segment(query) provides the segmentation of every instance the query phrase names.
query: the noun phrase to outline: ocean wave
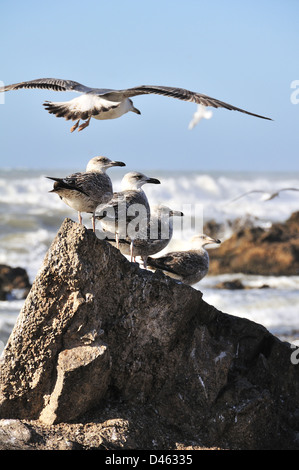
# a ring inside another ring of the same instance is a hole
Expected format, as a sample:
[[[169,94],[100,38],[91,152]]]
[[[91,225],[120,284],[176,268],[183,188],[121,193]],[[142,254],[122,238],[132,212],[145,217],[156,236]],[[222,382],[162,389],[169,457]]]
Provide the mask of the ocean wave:
[[[236,316],[245,318],[265,326],[269,331],[278,336],[282,335],[295,330],[299,331],[298,319],[299,301],[299,276],[272,276],[250,275],[238,273],[240,274],[228,274],[216,276],[208,276],[194,287],[202,291],[204,300],[222,311]],[[217,285],[229,280],[231,281],[236,280],[240,280],[244,288],[239,290],[219,289]]]
[[[277,175],[268,177],[257,174],[254,178],[253,174],[241,176],[191,173],[172,173],[168,174],[156,172],[151,172],[161,180],[161,185],[157,186],[149,185],[143,187],[152,204],[163,203],[171,205],[194,204],[203,204],[208,210],[212,208],[215,216],[226,215],[238,216],[248,210],[268,219],[278,218],[277,212],[285,217],[290,211],[299,209],[299,193],[290,191],[282,193],[279,197],[267,202],[262,200],[262,195],[257,193],[249,195],[233,203],[232,200],[240,195],[253,190],[262,190],[272,192],[284,187],[299,187],[299,175],[293,174],[279,178]],[[46,179],[44,174],[26,177],[26,172],[22,178],[11,178],[0,177],[0,203],[8,205],[11,211],[15,205],[21,207],[27,212],[31,213],[48,210],[61,210],[63,204],[57,196],[49,193],[53,186],[52,182]],[[121,177],[112,177],[115,191],[120,189]],[[64,210],[70,212],[65,206]]]
[[[11,301],[1,301],[0,304],[0,349],[1,347],[1,343],[5,345],[13,328],[18,316],[21,309],[24,303],[24,300],[15,300]],[[1,349],[0,354],[1,356]]]

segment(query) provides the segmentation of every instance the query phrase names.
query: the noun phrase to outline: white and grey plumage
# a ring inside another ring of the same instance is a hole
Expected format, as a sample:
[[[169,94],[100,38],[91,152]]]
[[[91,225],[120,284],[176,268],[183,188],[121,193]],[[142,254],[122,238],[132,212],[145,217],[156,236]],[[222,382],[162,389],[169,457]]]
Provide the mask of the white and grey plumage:
[[[155,258],[148,257],[147,263],[150,268],[159,269],[169,276],[182,282],[189,285],[193,285],[200,281],[208,273],[209,265],[209,256],[207,250],[203,247],[208,244],[221,243],[219,239],[212,238],[206,235],[202,234],[192,238],[191,243],[191,249],[187,251],[177,251],[168,253],[163,256]]]
[[[141,257],[145,268],[147,267],[147,260],[148,256],[155,254],[163,250],[169,243],[173,235],[173,216],[182,217],[183,213],[180,211],[173,210],[163,204],[151,208],[151,213],[150,222],[136,234],[134,238],[133,251],[132,253],[132,239],[128,235],[126,239],[120,239],[117,244],[116,240],[111,239],[107,240],[114,246],[118,247],[122,254],[135,257]]]
[[[264,194],[266,196],[262,199],[265,201],[271,200],[279,196],[279,193],[283,191],[299,191],[299,188],[295,188],[292,187],[288,188],[282,188],[274,192],[270,193],[264,190],[252,190],[244,193],[238,196],[230,201],[231,203],[236,201],[239,200],[239,199],[251,194],[258,193]]]
[[[125,162],[113,161],[106,157],[102,156],[98,156],[91,159],[88,163],[85,172],[78,172],[64,178],[48,177],[47,178],[55,181],[53,188],[50,192],[57,193],[63,202],[78,212],[79,223],[82,224],[81,212],[92,213],[93,231],[95,231],[95,223],[94,214],[96,209],[99,204],[106,202],[112,197],[113,191],[111,179],[106,173],[107,169],[114,166],[125,166]]]
[[[102,231],[114,234],[116,239],[117,247],[119,247],[119,239],[126,239],[128,234],[129,225],[136,217],[137,212],[141,218],[140,223],[146,226],[150,219],[150,206],[146,195],[142,188],[145,183],[160,184],[158,179],[149,177],[139,172],[130,172],[123,176],[121,184],[122,191],[114,193],[112,197],[107,204],[101,204],[97,209],[95,218],[101,221]],[[130,233],[131,243],[132,249],[134,241],[134,234]]]
[[[69,91],[82,93],[80,96],[69,101],[61,102],[54,102],[46,101],[44,105],[47,111],[57,117],[63,117],[67,120],[77,121],[71,129],[72,133],[76,128],[80,131],[88,126],[92,117],[99,120],[112,119],[117,118],[130,111],[141,114],[139,110],[135,108],[130,98],[140,95],[149,94],[157,94],[179,99],[185,101],[193,102],[205,106],[210,106],[216,108],[223,108],[236,111],[264,119],[271,120],[270,118],[247,111],[206,95],[180,88],[166,86],[144,85],[122,90],[104,89],[88,87],[77,82],[69,80],[50,78],[42,78],[0,87],[0,92],[4,92],[24,88],[28,89],[32,88],[49,89],[56,91]],[[79,120],[86,121],[79,126]]]

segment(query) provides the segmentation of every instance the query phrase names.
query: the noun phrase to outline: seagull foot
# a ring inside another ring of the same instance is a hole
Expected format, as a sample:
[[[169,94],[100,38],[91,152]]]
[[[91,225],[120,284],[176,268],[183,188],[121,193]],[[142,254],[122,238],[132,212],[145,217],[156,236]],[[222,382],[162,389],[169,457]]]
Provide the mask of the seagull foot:
[[[81,127],[78,128],[78,132],[82,131],[84,129],[89,126],[90,121],[90,117],[86,122],[79,126]]]
[[[75,125],[71,127],[70,132],[74,132],[77,128],[79,124],[80,120],[78,120]]]

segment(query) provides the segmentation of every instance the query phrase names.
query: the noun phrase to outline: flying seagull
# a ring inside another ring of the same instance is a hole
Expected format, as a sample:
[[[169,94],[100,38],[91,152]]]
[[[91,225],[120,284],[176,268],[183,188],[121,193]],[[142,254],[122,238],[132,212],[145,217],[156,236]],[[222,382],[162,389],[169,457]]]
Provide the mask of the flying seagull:
[[[238,196],[230,201],[231,203],[234,202],[239,199],[250,194],[257,193],[261,193],[266,195],[266,197],[262,200],[266,201],[271,200],[279,196],[279,193],[283,191],[299,191],[299,188],[282,188],[277,191],[270,193],[266,191],[262,190],[252,190],[244,193]]]
[[[0,87],[0,92],[4,92],[24,88],[33,88],[50,89],[56,91],[69,91],[82,93],[80,96],[69,101],[59,102],[53,102],[47,101],[43,104],[48,112],[59,117],[63,117],[67,120],[77,121],[71,129],[71,133],[78,128],[79,132],[88,126],[92,117],[99,120],[112,119],[117,118],[130,111],[141,114],[139,110],[133,106],[133,102],[131,98],[139,95],[150,94],[157,94],[216,108],[225,108],[229,110],[235,110],[250,115],[264,119],[271,120],[270,118],[255,114],[203,94],[190,91],[185,89],[165,86],[158,86],[144,85],[122,90],[104,89],[88,87],[72,80],[67,80],[51,78],[42,78]],[[86,121],[79,126],[80,120]]]
[[[53,189],[49,192],[57,193],[65,204],[78,211],[78,215],[79,223],[82,224],[82,219],[81,212],[92,213],[93,230],[95,233],[95,211],[98,205],[108,201],[112,197],[113,191],[110,177],[106,173],[107,169],[114,166],[125,166],[125,162],[113,161],[106,157],[102,156],[98,156],[91,159],[88,163],[85,172],[78,172],[64,178],[48,177],[47,178],[55,181]]]
[[[198,106],[197,104],[197,109],[192,118],[188,126],[189,131],[190,130],[194,128],[198,123],[202,119],[211,119],[213,113],[211,110],[207,110],[206,107],[201,104],[199,104]]]
[[[200,281],[208,272],[209,266],[209,256],[207,250],[203,247],[208,244],[219,244],[221,243],[219,239],[212,238],[204,234],[195,235],[191,240],[191,245],[190,250],[184,251],[175,251],[156,258],[148,257],[147,262],[149,267],[153,269],[160,269],[167,275],[188,285],[193,285]]]

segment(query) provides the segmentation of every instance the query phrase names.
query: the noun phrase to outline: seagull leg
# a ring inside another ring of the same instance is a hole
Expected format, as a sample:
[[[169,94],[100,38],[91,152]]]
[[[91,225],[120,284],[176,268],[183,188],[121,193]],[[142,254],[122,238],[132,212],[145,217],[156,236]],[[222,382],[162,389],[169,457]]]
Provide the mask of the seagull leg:
[[[93,231],[95,234],[95,212],[93,212],[92,219],[92,223]]]
[[[117,232],[115,232],[116,246],[119,250],[119,236]]]
[[[81,125],[80,126],[78,130],[78,132],[81,131],[88,126],[90,122],[91,116]]]
[[[77,128],[79,124],[80,120],[80,118],[75,124],[75,125],[71,127],[70,132],[74,132]]]
[[[82,225],[82,217],[80,212],[78,210],[78,214],[79,224]]]
[[[134,245],[134,241],[132,240],[130,244],[130,251],[131,263],[134,259],[133,252]]]

